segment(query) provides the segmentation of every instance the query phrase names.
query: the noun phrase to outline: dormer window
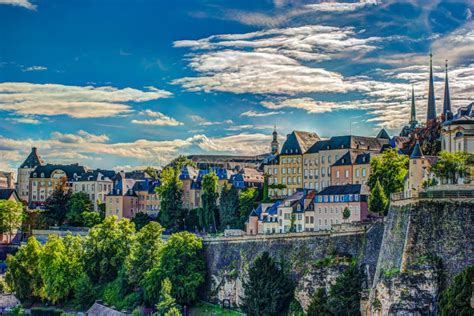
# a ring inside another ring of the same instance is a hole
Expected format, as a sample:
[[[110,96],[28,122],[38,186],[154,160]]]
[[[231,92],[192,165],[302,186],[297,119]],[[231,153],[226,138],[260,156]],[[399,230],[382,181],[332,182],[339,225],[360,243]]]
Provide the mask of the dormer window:
[[[37,178],[35,177],[37,177],[37,173],[33,173],[33,177]]]
[[[44,178],[44,173],[41,173],[41,178]]]

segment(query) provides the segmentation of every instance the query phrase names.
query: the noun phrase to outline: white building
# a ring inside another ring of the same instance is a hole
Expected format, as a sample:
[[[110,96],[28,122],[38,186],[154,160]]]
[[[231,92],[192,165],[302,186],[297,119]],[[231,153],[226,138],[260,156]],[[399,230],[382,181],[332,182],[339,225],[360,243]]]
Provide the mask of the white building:
[[[77,177],[73,182],[72,188],[73,192],[82,192],[86,193],[89,197],[94,206],[94,211],[98,211],[98,205],[106,202],[106,195],[112,191],[113,186],[113,182],[112,178],[116,175],[114,171],[105,170],[101,170],[97,170],[89,171],[82,174]]]
[[[456,114],[450,119],[445,121],[441,126],[441,138],[442,149],[451,153],[455,152],[464,151],[472,153],[474,152],[474,102],[467,106],[459,108]]]

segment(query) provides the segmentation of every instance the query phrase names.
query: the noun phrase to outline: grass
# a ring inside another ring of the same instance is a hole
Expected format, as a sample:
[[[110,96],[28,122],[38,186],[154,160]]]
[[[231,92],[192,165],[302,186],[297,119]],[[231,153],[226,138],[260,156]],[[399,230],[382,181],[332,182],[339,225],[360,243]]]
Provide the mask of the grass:
[[[214,316],[212,315],[219,316],[242,316],[246,314],[244,314],[238,311],[228,309],[224,309],[224,308],[218,305],[214,305],[207,303],[200,303],[190,309],[190,315],[193,316]]]

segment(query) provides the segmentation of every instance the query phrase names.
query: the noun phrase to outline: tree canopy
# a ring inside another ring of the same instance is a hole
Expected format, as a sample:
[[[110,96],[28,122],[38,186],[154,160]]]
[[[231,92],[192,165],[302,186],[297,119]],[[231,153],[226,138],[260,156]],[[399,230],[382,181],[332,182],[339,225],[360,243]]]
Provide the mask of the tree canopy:
[[[47,198],[45,208],[46,206],[46,210],[44,214],[50,224],[61,225],[65,222],[67,213],[69,200],[71,195],[71,191],[67,184],[67,178],[62,178],[57,182],[53,191],[51,195]]]
[[[409,159],[408,156],[398,154],[397,148],[385,149],[380,157],[373,157],[371,160],[371,173],[368,180],[368,184],[372,191],[375,187],[378,180],[380,184],[387,197],[388,197],[393,193],[402,191],[404,187],[404,179],[408,172],[408,163]]]
[[[238,212],[239,206],[239,197],[238,190],[233,186],[223,186],[220,194],[219,201],[220,220],[222,228],[232,227],[233,228],[239,225],[239,216]]]
[[[202,191],[201,195],[202,201],[202,208],[200,208],[199,217],[199,223],[201,227],[206,231],[208,227],[212,226],[214,231],[218,230],[217,229],[218,218],[218,209],[217,205],[218,193],[217,191],[218,187],[218,177],[214,172],[210,172],[202,177]]]
[[[389,204],[389,200],[386,195],[383,188],[378,180],[377,180],[375,185],[369,197],[368,204],[369,204],[369,208],[371,212],[383,215],[386,215],[388,208]]]
[[[83,220],[84,220],[83,213],[86,212],[93,212],[93,204],[90,200],[88,195],[84,192],[77,192],[72,194],[71,194],[67,203],[67,210],[66,217],[70,225],[77,226],[85,226]]]
[[[469,316],[474,314],[474,310],[471,306],[471,299],[473,291],[474,277],[474,266],[469,266],[454,278],[454,280],[450,286],[441,293],[439,305],[440,313],[441,316],[457,315],[462,316]]]
[[[267,251],[258,256],[248,270],[248,278],[242,282],[245,296],[241,298],[242,302],[241,309],[249,315],[265,316],[278,315],[287,310],[294,295],[294,284],[285,273],[270,256]]]
[[[447,182],[455,184],[458,182],[458,177],[463,177],[467,174],[468,166],[468,161],[473,155],[466,152],[458,152],[452,153],[445,151],[441,151],[439,154],[439,158],[436,163],[431,170],[436,176]]]
[[[9,233],[10,236],[13,232],[13,230],[21,227],[22,221],[24,216],[23,211],[24,208],[22,203],[18,203],[14,201],[4,200],[0,200],[0,233]]]

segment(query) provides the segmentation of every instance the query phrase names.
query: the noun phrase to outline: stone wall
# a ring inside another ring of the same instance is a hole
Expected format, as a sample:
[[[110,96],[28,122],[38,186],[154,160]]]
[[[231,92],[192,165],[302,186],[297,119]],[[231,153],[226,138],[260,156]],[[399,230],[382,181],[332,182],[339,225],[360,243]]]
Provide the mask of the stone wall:
[[[330,265],[321,265],[319,260],[332,255],[341,258],[360,257],[367,275],[367,284],[371,284],[376,264],[383,232],[383,226],[380,222],[370,227],[365,227],[361,230],[337,234],[293,234],[289,236],[281,235],[253,238],[236,238],[205,241],[205,252],[207,260],[207,280],[203,298],[208,301],[218,303],[229,300],[232,306],[239,306],[243,294],[242,281],[250,264],[260,254],[265,251],[269,252],[275,260],[282,262],[290,271],[292,276],[296,282],[296,296],[304,308],[307,306],[312,295],[319,287],[329,287],[347,266],[347,262],[342,259]]]
[[[375,315],[420,314],[436,314],[438,296],[441,290],[451,283],[455,276],[468,266],[474,265],[474,203],[421,201],[417,204],[391,208],[387,217],[381,249],[369,301],[365,310],[366,314]]]

